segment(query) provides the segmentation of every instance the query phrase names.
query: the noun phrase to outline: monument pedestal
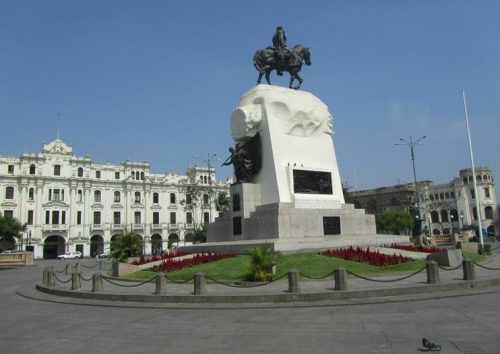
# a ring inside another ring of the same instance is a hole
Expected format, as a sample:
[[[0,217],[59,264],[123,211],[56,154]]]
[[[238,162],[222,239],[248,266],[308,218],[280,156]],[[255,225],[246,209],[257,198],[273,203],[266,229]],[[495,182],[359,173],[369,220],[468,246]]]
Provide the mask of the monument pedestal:
[[[375,216],[366,214],[363,209],[354,209],[353,205],[345,204],[332,136],[333,118],[325,104],[311,93],[266,85],[257,85],[242,96],[239,106],[234,110],[231,119],[232,136],[236,145],[233,160],[237,176],[246,178],[230,187],[232,209],[207,226],[207,246],[223,243],[228,246],[233,242],[235,247],[263,243],[272,243],[276,250],[289,250],[327,248],[329,244],[362,245],[381,240],[376,237]]]

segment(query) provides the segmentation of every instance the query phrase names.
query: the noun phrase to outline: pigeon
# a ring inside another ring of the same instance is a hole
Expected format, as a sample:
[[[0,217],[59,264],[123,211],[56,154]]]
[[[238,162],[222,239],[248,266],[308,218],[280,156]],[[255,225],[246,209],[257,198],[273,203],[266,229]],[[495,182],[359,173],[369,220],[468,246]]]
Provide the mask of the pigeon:
[[[424,347],[430,351],[439,351],[441,350],[441,346],[438,344],[432,342],[424,337],[422,340],[422,343]]]

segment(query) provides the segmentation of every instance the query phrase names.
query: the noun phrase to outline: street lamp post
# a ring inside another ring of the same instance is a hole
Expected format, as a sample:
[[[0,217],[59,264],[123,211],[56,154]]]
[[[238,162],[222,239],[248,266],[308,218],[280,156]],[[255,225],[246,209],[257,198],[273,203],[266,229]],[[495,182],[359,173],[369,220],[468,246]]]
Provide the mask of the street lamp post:
[[[463,219],[464,221],[464,215],[462,211],[460,215],[461,223],[461,230],[463,233],[464,229],[463,231],[464,227],[464,224]]]
[[[453,226],[454,217],[453,213],[450,213],[451,231],[452,236],[454,233],[454,224]]]
[[[420,206],[419,196],[417,187],[417,183],[415,163],[415,158],[414,149],[415,145],[419,145],[422,140],[426,138],[425,135],[414,141],[410,135],[409,141],[402,138],[400,138],[401,143],[394,144],[396,145],[405,145],[409,146],[410,150],[413,170],[414,184],[415,191],[416,211],[415,218],[417,222],[416,229],[417,236],[421,233]]]

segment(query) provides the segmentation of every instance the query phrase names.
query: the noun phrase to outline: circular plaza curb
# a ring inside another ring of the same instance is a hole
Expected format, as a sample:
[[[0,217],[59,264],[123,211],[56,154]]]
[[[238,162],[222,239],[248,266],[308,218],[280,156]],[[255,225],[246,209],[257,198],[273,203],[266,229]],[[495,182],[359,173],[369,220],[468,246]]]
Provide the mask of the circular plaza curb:
[[[286,291],[270,294],[238,295],[211,294],[197,295],[169,295],[100,293],[81,290],[66,290],[41,285],[20,287],[15,293],[29,299],[75,305],[100,306],[136,308],[193,308],[208,309],[259,308],[341,306],[371,304],[434,299],[473,295],[485,293],[500,292],[500,278],[492,278],[449,284],[426,284],[393,288],[377,289],[336,291],[332,289],[321,292],[290,293]]]

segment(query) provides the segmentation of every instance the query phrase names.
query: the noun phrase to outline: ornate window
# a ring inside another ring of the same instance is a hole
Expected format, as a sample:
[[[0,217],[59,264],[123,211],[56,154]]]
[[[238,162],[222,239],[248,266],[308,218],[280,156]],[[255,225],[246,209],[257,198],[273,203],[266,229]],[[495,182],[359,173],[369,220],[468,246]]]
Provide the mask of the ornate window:
[[[490,206],[486,206],[485,209],[485,218],[488,219],[493,219],[493,208]]]
[[[10,186],[8,186],[7,188],[6,186],[5,195],[5,199],[14,199],[14,187]]]
[[[81,167],[79,167],[77,171],[77,176],[79,177],[83,177],[83,168]]]
[[[61,174],[61,165],[60,165],[57,164],[53,166],[54,170],[54,176],[60,176]]]
[[[101,191],[97,190],[95,191],[94,192],[94,202],[96,203],[100,203],[101,201]]]
[[[136,203],[140,203],[141,201],[141,193],[137,191],[136,191],[134,195],[135,196],[134,198],[134,202]]]
[[[36,168],[35,164],[31,164],[29,170],[29,174],[31,175],[35,175],[36,172]]]
[[[34,188],[29,188],[28,197],[28,198],[30,201],[34,200]]]
[[[431,221],[434,223],[439,223],[439,215],[437,211],[432,211],[431,214]]]
[[[153,202],[154,204],[158,204],[159,202],[159,195],[156,191],[154,194],[153,192]]]
[[[170,196],[170,204],[176,204],[176,197],[175,193],[171,193]]]
[[[120,203],[121,195],[120,191],[115,191],[114,194],[114,202],[116,203]]]

